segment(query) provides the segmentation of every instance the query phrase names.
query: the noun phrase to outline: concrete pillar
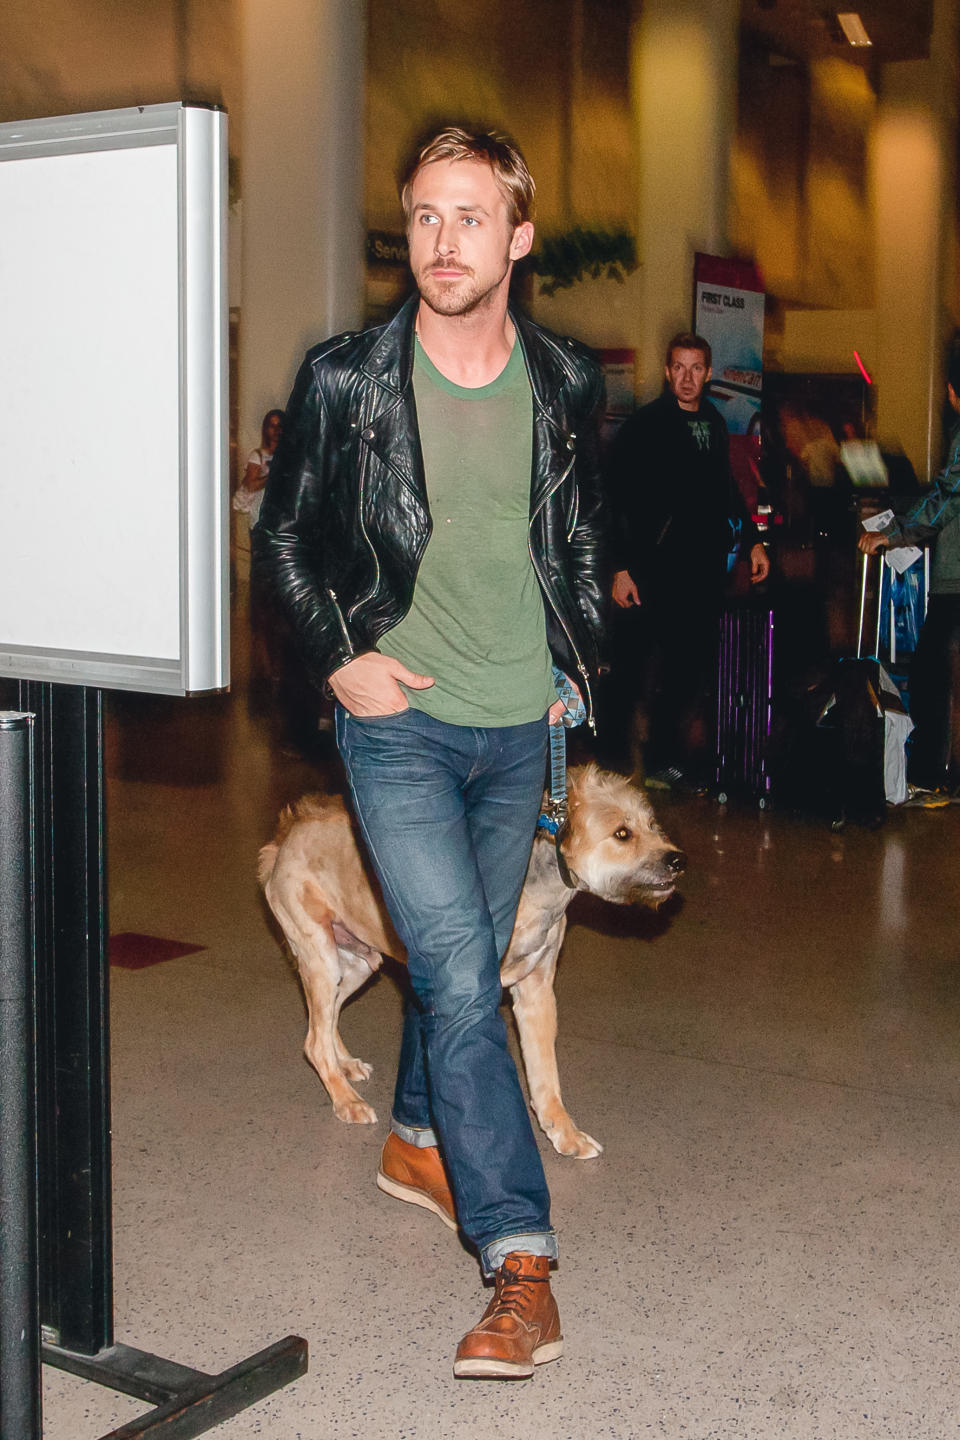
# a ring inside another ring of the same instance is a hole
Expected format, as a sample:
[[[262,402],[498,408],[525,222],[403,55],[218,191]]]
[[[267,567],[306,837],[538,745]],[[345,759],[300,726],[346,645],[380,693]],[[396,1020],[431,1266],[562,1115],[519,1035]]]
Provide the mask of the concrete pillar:
[[[955,175],[957,28],[957,0],[935,0],[930,58],[886,64],[883,68],[872,162],[877,244],[876,269],[877,340],[874,377],[877,387],[877,432],[881,440],[899,440],[923,481],[933,474],[940,464],[944,353],[952,324],[954,244],[950,243]]]
[[[308,346],[341,329],[357,326],[362,321],[364,212],[363,175],[366,0],[241,0],[242,77],[241,217],[242,245],[239,343],[239,440],[241,457],[259,441],[260,419],[268,409],[285,404],[300,359]]]
[[[696,251],[726,254],[729,158],[736,117],[739,2],[728,0],[637,0],[631,39],[631,84],[635,150],[638,169],[638,251],[641,264],[642,344],[638,360],[644,399],[660,393],[663,349],[672,332],[690,325],[693,293],[693,261]]]

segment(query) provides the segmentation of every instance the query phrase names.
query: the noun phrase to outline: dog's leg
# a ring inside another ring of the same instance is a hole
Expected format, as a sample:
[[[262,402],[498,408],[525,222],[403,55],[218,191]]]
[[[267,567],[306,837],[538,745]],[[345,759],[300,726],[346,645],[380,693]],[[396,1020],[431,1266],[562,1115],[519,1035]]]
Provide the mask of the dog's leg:
[[[360,966],[345,968],[329,921],[304,916],[302,925],[289,913],[274,908],[275,913],[296,960],[307,1003],[309,1022],[304,1050],[307,1058],[316,1071],[329,1094],[338,1120],[354,1123],[376,1123],[376,1112],[353,1089],[349,1078],[360,1079],[361,1075],[353,1066],[368,1068],[348,1055],[338,1032],[338,1016],[343,1002],[364,979]],[[268,899],[273,907],[273,899],[268,892]]]
[[[594,1157],[602,1152],[603,1146],[589,1135],[577,1128],[562,1102],[556,1054],[557,1016],[554,982],[557,958],[564,927],[558,925],[556,937],[552,931],[542,958],[531,972],[512,986],[512,997],[532,1106],[542,1129],[560,1154],[583,1159]]]
[[[339,1061],[344,1073],[351,1082],[360,1083],[369,1079],[373,1072],[373,1068],[369,1063],[351,1055],[342,1040],[338,1027],[334,1036],[334,1043]],[[337,1017],[339,1020],[339,1011],[342,1001],[337,1004]]]
[[[371,971],[379,966],[383,957],[375,953],[375,963],[370,963],[365,956],[358,955],[341,945],[339,949],[342,971],[341,979],[336,992],[333,1022],[333,1041],[339,1062],[347,1079],[354,1083],[367,1081],[373,1073],[373,1067],[368,1063],[350,1054],[343,1041],[339,1027],[340,1012],[345,1001],[369,978]]]

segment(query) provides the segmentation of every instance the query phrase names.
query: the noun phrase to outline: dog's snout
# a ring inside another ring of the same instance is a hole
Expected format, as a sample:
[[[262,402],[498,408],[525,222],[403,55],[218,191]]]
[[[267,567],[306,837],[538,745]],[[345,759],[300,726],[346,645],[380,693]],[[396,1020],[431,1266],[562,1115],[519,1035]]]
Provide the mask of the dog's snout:
[[[664,859],[665,867],[675,875],[679,876],[685,871],[687,864],[687,858],[685,854],[678,850],[672,850],[665,855]]]

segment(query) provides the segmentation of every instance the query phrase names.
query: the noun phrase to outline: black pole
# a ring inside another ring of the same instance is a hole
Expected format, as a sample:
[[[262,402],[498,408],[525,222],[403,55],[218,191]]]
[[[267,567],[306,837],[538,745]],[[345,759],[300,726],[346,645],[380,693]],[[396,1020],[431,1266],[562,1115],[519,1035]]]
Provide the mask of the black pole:
[[[0,680],[0,705],[34,715],[31,751],[34,865],[33,920],[36,963],[36,1033],[40,1313],[43,1340],[91,1356],[113,1343],[107,928],[102,694],[96,689],[44,682]]]
[[[34,970],[31,906],[32,837],[31,814],[31,714],[0,711],[0,1436],[28,1440],[39,1440],[42,1426],[41,1411],[37,1225],[37,1138],[35,1093]]]
[[[36,917],[37,981],[40,1299],[43,1338],[70,1350],[93,1355],[113,1343],[113,1317],[108,976],[103,714],[101,691],[87,687],[29,683],[20,708],[36,713],[33,768],[37,868]]]

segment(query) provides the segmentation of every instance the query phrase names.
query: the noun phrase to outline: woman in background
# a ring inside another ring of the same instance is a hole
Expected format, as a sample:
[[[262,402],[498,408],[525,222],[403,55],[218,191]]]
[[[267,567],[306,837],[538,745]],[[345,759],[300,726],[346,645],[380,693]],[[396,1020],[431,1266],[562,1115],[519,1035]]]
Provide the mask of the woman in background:
[[[267,412],[262,421],[260,446],[250,452],[243,478],[234,497],[234,509],[248,513],[250,529],[256,523],[263,497],[263,492],[269,472],[271,462],[282,433],[285,416],[283,410],[275,409]]]

